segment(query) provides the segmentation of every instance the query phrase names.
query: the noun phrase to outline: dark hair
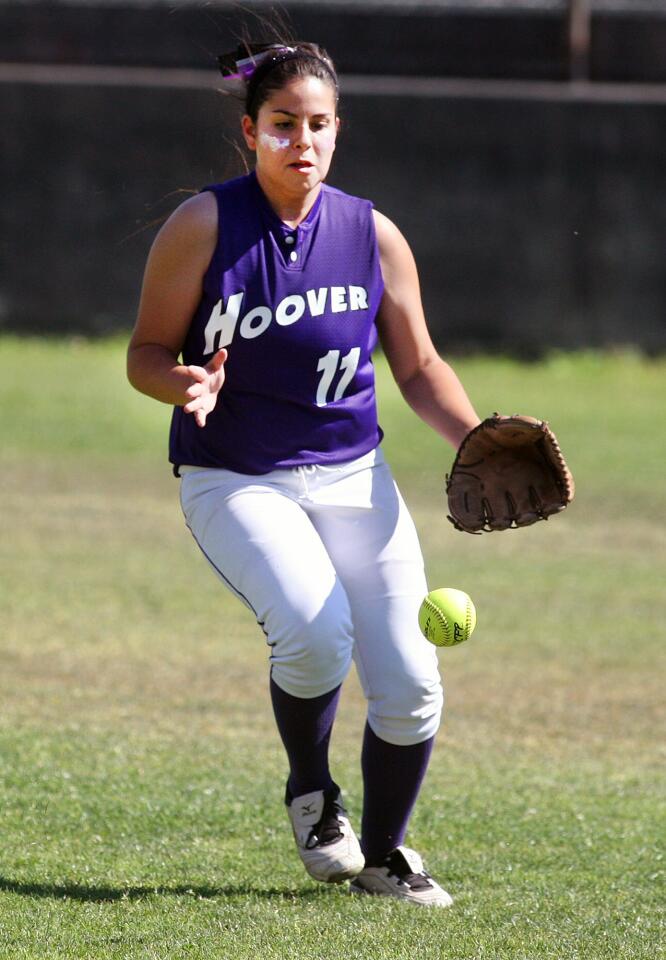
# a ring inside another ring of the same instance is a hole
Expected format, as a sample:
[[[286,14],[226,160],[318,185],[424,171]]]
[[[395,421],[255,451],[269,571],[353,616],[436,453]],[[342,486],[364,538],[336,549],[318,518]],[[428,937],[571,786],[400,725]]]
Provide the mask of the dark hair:
[[[286,47],[276,46],[275,55],[262,61],[247,82],[245,97],[245,111],[255,123],[259,110],[264,102],[275,92],[282,89],[296,78],[314,77],[331,86],[335,93],[337,104],[338,88],[338,79],[333,62],[325,50],[316,44],[301,42]]]

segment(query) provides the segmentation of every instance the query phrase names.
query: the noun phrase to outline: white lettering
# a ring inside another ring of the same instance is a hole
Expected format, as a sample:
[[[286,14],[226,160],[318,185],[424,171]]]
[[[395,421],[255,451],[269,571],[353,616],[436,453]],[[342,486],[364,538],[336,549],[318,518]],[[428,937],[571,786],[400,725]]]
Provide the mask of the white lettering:
[[[334,286],[330,288],[331,300],[331,312],[342,312],[347,310],[347,304],[345,299],[346,291],[346,287]]]
[[[333,402],[339,401],[344,395],[347,388],[351,382],[357,369],[360,357],[360,347],[353,347],[340,361],[340,350],[331,350],[318,360],[317,370],[321,375],[317,389],[316,402],[317,406],[325,406],[329,403],[328,395],[334,378],[339,369],[342,373],[333,397]]]
[[[214,306],[204,329],[204,355],[211,355],[215,350],[230,345],[238,327],[240,336],[246,339],[256,339],[268,329],[273,319],[273,313],[268,306],[260,305],[253,308],[238,321],[246,292],[242,291],[230,296],[225,304],[221,298]],[[339,286],[314,288],[306,291],[305,295],[295,294],[283,298],[277,305],[275,312],[275,321],[284,327],[294,324],[302,318],[308,308],[311,318],[319,317],[325,313],[330,293],[329,309],[331,313],[362,310],[368,310],[368,292],[364,287],[351,285],[347,287]],[[345,376],[353,360],[344,357],[341,365],[343,376],[343,389],[346,389]],[[321,370],[326,380],[334,360],[327,358]],[[321,395],[325,396],[330,385],[323,382]]]
[[[282,326],[289,325],[299,320],[303,315],[305,308],[305,301],[303,297],[299,295],[292,295],[283,299],[278,306],[276,311],[275,318],[278,324]]]
[[[326,298],[328,292],[328,288],[320,288],[316,291],[313,289],[307,291],[306,295],[311,316],[315,317],[323,314],[325,308]]]
[[[343,373],[336,389],[334,396],[334,402],[340,400],[343,396],[357,369],[360,356],[360,347],[354,347],[349,352],[340,362],[340,368]]]
[[[259,306],[247,313],[243,318],[240,328],[240,332],[241,336],[247,339],[253,339],[263,334],[270,324],[272,319],[272,314],[269,308],[264,306]],[[259,320],[258,324],[252,325],[255,319]]]
[[[316,402],[317,406],[325,406],[327,403],[327,395],[334,376],[337,370],[340,354],[340,350],[330,350],[327,354],[320,358],[318,362],[317,371],[322,374],[318,386],[316,397]]]
[[[349,292],[350,310],[355,310],[368,309],[367,292],[364,287],[351,285],[349,288]]]
[[[240,292],[229,297],[226,310],[223,314],[223,302],[221,298],[214,307],[204,330],[205,338],[204,355],[215,352],[215,335],[220,334],[217,350],[230,344],[233,338],[244,294]]]

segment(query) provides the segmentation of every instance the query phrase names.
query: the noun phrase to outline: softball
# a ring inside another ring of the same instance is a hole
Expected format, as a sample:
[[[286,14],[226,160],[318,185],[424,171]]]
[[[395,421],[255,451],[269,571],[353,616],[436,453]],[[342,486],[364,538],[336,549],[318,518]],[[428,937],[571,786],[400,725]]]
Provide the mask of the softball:
[[[468,639],[474,630],[476,623],[476,612],[473,602],[467,594],[460,590],[452,588],[441,588],[429,592],[422,602],[418,616],[419,626],[426,639],[437,646],[451,646],[456,645]]]

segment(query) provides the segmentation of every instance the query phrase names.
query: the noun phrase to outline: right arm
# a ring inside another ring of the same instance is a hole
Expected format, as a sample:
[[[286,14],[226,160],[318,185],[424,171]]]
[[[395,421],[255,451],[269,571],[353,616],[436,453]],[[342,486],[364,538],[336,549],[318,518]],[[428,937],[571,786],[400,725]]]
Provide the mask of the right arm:
[[[211,192],[204,192],[189,199],[174,212],[161,229],[152,246],[146,266],[137,320],[128,348],[127,373],[129,381],[137,390],[165,403],[182,406],[187,413],[192,413],[200,427],[204,426],[207,414],[214,408],[218,393],[224,381],[224,362],[227,356],[227,350],[219,350],[205,367],[180,364],[179,356],[194,314],[201,298],[203,279],[215,249],[218,232],[216,199]]]

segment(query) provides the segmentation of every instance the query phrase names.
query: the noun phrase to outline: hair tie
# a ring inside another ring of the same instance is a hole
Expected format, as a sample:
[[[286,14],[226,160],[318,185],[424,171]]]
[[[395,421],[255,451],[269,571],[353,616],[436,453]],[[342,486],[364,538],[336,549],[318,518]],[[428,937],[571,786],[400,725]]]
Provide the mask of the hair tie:
[[[292,46],[271,44],[267,45],[248,44],[237,47],[236,51],[218,56],[218,65],[227,86],[244,86],[248,99],[247,108],[251,108],[255,93],[264,77],[276,66],[282,63],[298,59],[312,60],[322,65],[332,79],[337,94],[338,88],[338,80],[335,73],[324,59],[297,46]]]

